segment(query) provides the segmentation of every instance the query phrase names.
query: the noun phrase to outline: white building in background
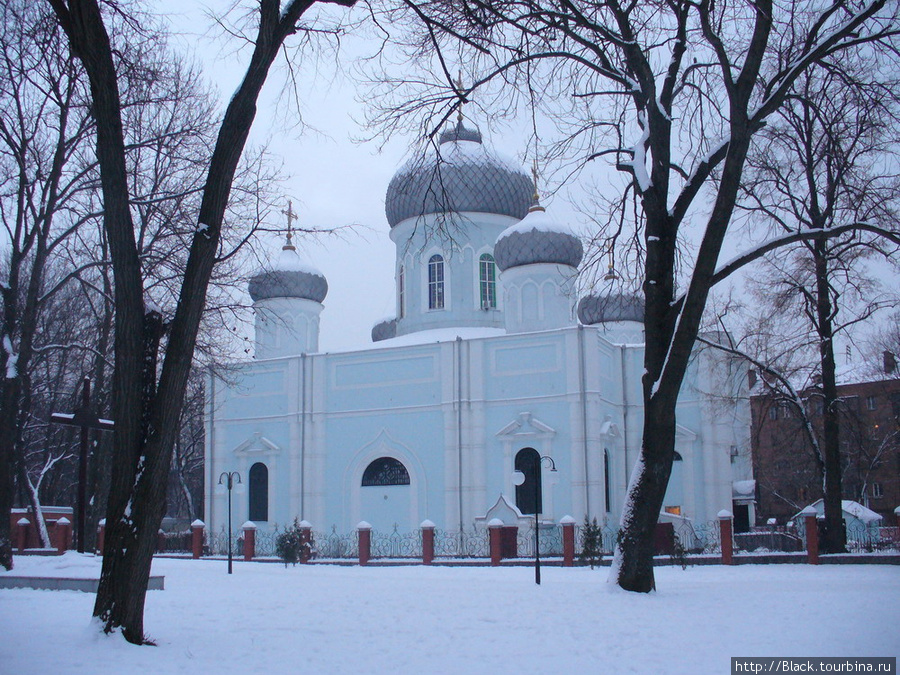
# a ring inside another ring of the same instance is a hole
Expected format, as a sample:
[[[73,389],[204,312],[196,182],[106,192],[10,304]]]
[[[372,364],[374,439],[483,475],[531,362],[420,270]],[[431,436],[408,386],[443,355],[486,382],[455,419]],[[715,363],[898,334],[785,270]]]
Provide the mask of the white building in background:
[[[501,498],[525,514],[534,513],[537,495],[542,521],[553,522],[568,514],[580,522],[586,515],[616,526],[641,439],[642,302],[634,297],[593,295],[576,303],[574,279],[583,254],[580,240],[536,203],[534,182],[519,166],[489,150],[478,131],[460,123],[441,135],[439,151],[402,167],[387,188],[386,213],[396,247],[397,315],[372,329],[373,345],[350,353],[320,353],[318,347],[319,320],[327,320],[325,277],[302,262],[289,241],[271,267],[252,277],[249,287],[256,314],[256,359],[209,381],[206,457],[206,524],[216,532],[226,523],[226,496],[214,490],[221,471],[239,471],[247,490],[234,501],[234,523],[252,520],[263,530],[304,518],[318,530],[349,532],[363,519],[380,531],[416,529],[426,518],[448,531],[480,524]],[[708,522],[722,509],[735,510],[738,521],[752,522],[752,491],[748,494],[749,411],[745,369],[729,358],[703,351],[695,356],[678,405],[677,458],[664,505],[670,516]],[[493,512],[527,525],[533,520],[501,505]],[[526,474],[521,487],[513,482],[516,469]]]

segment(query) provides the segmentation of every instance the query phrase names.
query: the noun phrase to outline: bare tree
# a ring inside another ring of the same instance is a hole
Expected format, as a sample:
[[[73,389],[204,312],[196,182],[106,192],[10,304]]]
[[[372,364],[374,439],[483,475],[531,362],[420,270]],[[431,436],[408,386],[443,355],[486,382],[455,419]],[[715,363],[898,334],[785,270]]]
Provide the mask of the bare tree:
[[[104,229],[108,238],[115,283],[115,356],[113,412],[116,424],[112,477],[107,514],[107,534],[102,572],[94,612],[108,632],[120,629],[128,642],[144,643],[143,610],[156,534],[163,514],[167,477],[208,286],[219,251],[223,222],[233,179],[256,112],[256,102],[274,60],[289,36],[304,29],[299,20],[315,3],[311,0],[291,0],[282,8],[277,0],[260,0],[251,58],[242,82],[226,108],[213,149],[206,163],[208,170],[186,267],[181,282],[175,313],[168,328],[165,354],[158,368],[157,356],[163,329],[160,315],[144,306],[142,274],[131,211],[119,81],[113,49],[97,0],[49,0],[73,49],[87,72],[97,129],[97,148],[104,204]],[[351,6],[355,0],[337,0],[336,4]],[[119,11],[116,5],[108,4],[108,11]]]
[[[443,110],[442,121],[476,89],[484,89],[514,108],[519,100],[536,112],[542,109],[561,132],[555,152],[582,166],[599,159],[610,160],[627,179],[610,224],[631,223],[643,249],[640,277],[645,298],[644,415],[641,454],[628,490],[610,581],[628,590],[646,592],[653,588],[653,533],[664,498],[674,456],[676,404],[712,286],[733,271],[785,243],[836,234],[836,229],[797,232],[763,244],[721,268],[719,259],[735,210],[747,157],[756,135],[783,104],[801,76],[847,48],[882,54],[897,33],[897,6],[886,2],[774,3],[769,0],[740,4],[662,0],[635,3],[521,0],[405,0],[402,19],[425,29],[411,31],[405,41],[412,56],[442,79],[420,94],[395,105],[375,122],[388,130],[402,128],[406,116]],[[429,79],[410,76],[407,71],[390,83],[398,95],[423,89],[415,83]],[[453,82],[451,62],[468,63],[472,85],[464,88]],[[877,227],[857,222],[840,226],[848,228]],[[695,243],[693,250],[682,245],[689,235]]]
[[[768,127],[759,136],[767,142],[749,157],[749,169],[742,187],[751,217],[775,224],[778,233],[829,229],[848,222],[880,223],[886,230],[895,229],[900,192],[893,138],[898,112],[899,87],[892,74],[874,82],[865,73],[877,65],[871,63],[849,62],[845,59],[838,67],[806,74]],[[845,551],[845,532],[842,522],[841,458],[840,447],[841,405],[836,374],[835,340],[890,303],[863,266],[877,254],[889,265],[897,250],[897,245],[874,234],[849,233],[835,238],[805,241],[770,258],[770,274],[759,277],[757,298],[767,298],[760,309],[779,318],[783,325],[800,321],[803,344],[794,344],[794,349],[812,346],[817,353],[814,370],[822,411],[821,454],[825,517],[823,550],[830,552]]]

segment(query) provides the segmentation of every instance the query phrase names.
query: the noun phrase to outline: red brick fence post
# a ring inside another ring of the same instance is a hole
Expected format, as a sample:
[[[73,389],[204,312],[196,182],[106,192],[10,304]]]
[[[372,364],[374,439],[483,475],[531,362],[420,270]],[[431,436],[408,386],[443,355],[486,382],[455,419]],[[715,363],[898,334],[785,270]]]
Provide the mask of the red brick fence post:
[[[71,543],[72,527],[71,522],[64,516],[56,521],[54,529],[54,536],[57,550],[60,555],[69,549]]]
[[[806,534],[806,543],[808,564],[818,565],[819,559],[818,528],[817,519],[817,512],[813,506],[808,506],[801,511],[802,517],[803,515]]]
[[[103,556],[105,540],[105,533],[106,519],[104,518],[98,522],[97,541],[97,549],[98,553],[101,557]]]
[[[365,521],[361,521],[357,526],[358,533],[359,565],[365,565],[369,562],[371,555],[371,525]]]
[[[243,537],[243,555],[245,561],[251,561],[255,555],[255,535],[258,527],[251,521],[247,521],[242,525]]]
[[[726,510],[721,510],[718,515],[720,529],[721,555],[722,564],[727,565],[733,565],[733,514]]]
[[[427,519],[421,523],[422,552],[423,564],[428,565],[432,564],[434,557],[434,547],[435,523]]]
[[[563,557],[563,566],[570,567],[574,566],[575,548],[575,526],[576,520],[572,517],[566,514],[560,521],[560,525],[562,529]]]
[[[501,536],[503,527],[503,523],[499,518],[495,518],[488,522],[489,534],[489,542],[491,561],[491,566],[496,566],[500,564],[501,556]]]
[[[309,562],[311,556],[312,538],[312,525],[309,521],[303,520],[299,524],[301,549],[300,562],[304,564]]]
[[[202,555],[205,524],[202,520],[197,519],[191,523],[192,543],[192,559],[199,559]]]
[[[30,521],[27,518],[23,517],[16,522],[16,546],[19,551],[24,551],[27,545],[28,529],[30,525]]]

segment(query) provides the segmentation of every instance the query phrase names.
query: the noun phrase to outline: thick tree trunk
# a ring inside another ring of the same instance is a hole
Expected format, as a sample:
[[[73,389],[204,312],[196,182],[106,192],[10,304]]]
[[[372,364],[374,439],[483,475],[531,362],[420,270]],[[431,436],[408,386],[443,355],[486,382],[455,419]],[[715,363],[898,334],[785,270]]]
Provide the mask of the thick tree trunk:
[[[656,588],[653,567],[654,545],[654,532],[664,500],[673,463],[675,434],[674,401],[652,401],[645,412],[641,457],[630,487],[622,520],[622,526],[617,544],[610,580],[616,582],[622,589],[638,592],[650,592]]]
[[[846,551],[846,534],[843,522],[842,497],[842,473],[839,440],[838,402],[833,337],[833,309],[831,301],[827,255],[827,241],[818,241],[813,244],[816,272],[817,314],[823,397],[823,415],[824,495],[823,503],[825,519],[822,549],[824,553],[838,553]]]

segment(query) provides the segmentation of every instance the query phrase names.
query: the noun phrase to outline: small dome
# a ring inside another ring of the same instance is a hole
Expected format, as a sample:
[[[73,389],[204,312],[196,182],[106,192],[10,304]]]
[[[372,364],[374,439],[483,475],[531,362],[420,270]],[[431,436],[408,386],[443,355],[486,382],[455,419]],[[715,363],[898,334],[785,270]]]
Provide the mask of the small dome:
[[[577,267],[583,256],[583,248],[581,242],[567,227],[556,222],[550,218],[542,207],[534,206],[522,221],[504,230],[497,239],[494,250],[495,261],[501,272],[513,267],[542,263],[552,263]]]
[[[303,262],[293,246],[288,243],[282,250],[279,256],[270,269],[263,269],[249,279],[249,293],[254,302],[267,299],[280,297],[309,299],[321,303],[327,294],[328,284],[323,274],[312,266]]]
[[[468,128],[460,121],[456,126],[441,133],[439,140],[439,152],[426,154],[424,158],[415,158],[402,167],[391,180],[386,193],[386,216],[392,228],[405,219],[433,213],[456,212],[476,212],[497,214],[523,218],[532,202],[533,184],[531,178],[514,161],[505,159],[487,148],[482,142],[482,134],[476,129]]]
[[[612,294],[610,295],[590,295],[582,298],[578,305],[577,312],[579,320],[585,325],[593,325],[608,322],[626,321],[643,322],[644,318],[644,299],[637,295],[623,294]]]
[[[395,318],[384,320],[378,323],[372,328],[371,337],[373,342],[378,342],[396,337],[397,325],[397,319]]]

